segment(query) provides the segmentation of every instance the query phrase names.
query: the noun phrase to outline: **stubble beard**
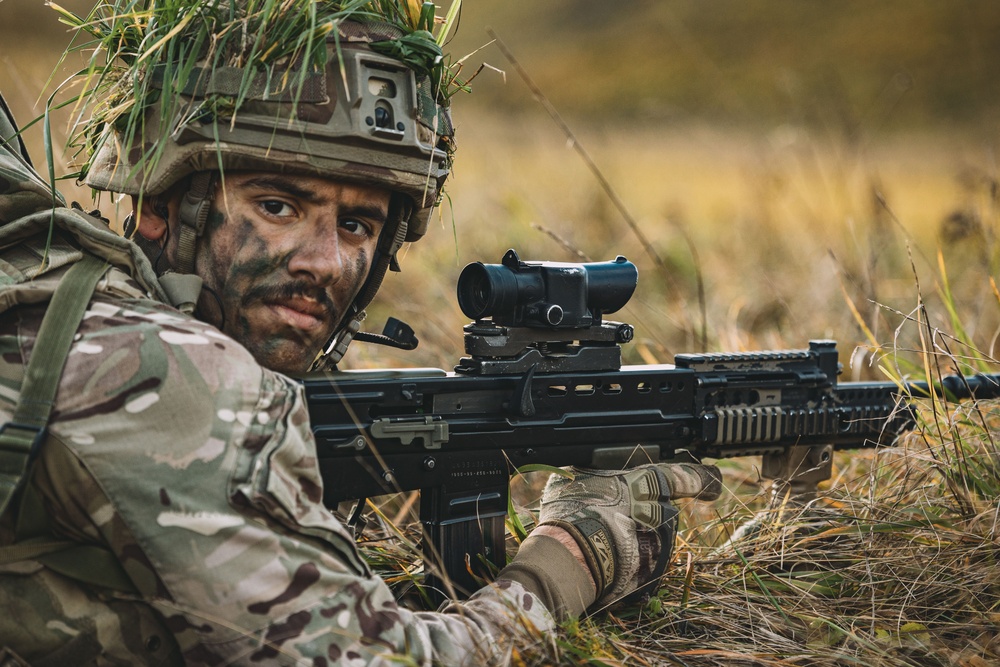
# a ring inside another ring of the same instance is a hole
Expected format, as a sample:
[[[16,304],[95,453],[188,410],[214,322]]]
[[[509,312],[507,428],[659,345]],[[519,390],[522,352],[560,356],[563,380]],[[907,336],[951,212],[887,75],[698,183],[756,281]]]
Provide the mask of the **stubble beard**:
[[[225,332],[232,336],[248,350],[260,364],[273,370],[288,374],[300,374],[308,371],[315,359],[332,335],[340,314],[327,292],[302,281],[291,280],[282,283],[257,285],[248,289],[233,308],[233,330]],[[325,324],[308,331],[275,320],[274,307],[290,303],[299,298],[315,303],[322,312],[316,313]]]

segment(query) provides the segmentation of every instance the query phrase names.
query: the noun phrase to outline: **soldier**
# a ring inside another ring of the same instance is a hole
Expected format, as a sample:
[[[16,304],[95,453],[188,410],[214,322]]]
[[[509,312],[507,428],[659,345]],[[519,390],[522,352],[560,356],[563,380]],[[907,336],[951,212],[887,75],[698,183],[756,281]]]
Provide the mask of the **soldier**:
[[[331,17],[322,66],[312,70],[294,58],[240,66],[210,56],[232,30],[253,21],[237,3],[190,2],[191,19],[159,43],[151,33],[156,20],[134,21],[135,34],[121,33],[122,48],[169,44],[157,57],[127,57],[130,75],[113,82],[109,105],[135,105],[131,121],[96,115],[87,143],[86,182],[96,189],[131,195],[134,210],[122,238],[99,216],[66,205],[33,168],[5,106],[0,121],[0,584],[0,664],[384,664],[400,658],[419,664],[502,664],[514,643],[531,641],[559,619],[608,604],[659,578],[668,562],[674,538],[672,497],[716,497],[719,471],[699,466],[648,466],[621,473],[585,473],[549,481],[538,527],[493,584],[436,612],[414,612],[397,604],[390,591],[361,558],[347,529],[324,507],[314,445],[299,385],[285,375],[337,363],[401,244],[421,238],[452,161],[452,126],[444,97],[431,80],[436,55],[423,64],[410,57],[421,31],[373,19],[369,11]],[[200,52],[193,68],[169,59],[189,47]]]

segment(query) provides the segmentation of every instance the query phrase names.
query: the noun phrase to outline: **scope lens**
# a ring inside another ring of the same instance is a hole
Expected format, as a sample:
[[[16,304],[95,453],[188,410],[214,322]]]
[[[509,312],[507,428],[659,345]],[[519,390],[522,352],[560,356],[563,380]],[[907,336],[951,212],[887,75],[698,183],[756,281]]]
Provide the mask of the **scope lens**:
[[[481,263],[474,263],[467,266],[463,271],[459,279],[458,288],[458,299],[460,307],[465,315],[473,319],[479,319],[488,315],[491,310],[494,296],[491,282],[487,268]]]
[[[475,282],[471,287],[472,292],[471,296],[473,304],[473,308],[480,313],[485,312],[492,298],[492,290],[488,281],[484,280],[480,280]]]

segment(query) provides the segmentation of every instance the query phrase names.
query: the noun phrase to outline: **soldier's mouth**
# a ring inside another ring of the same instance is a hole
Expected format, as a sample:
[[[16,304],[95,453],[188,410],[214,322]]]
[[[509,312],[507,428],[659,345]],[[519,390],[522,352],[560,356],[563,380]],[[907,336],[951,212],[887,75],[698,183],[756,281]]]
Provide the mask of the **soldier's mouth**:
[[[326,308],[311,300],[299,298],[280,302],[265,302],[265,306],[279,319],[286,324],[299,330],[311,331],[326,327],[330,318]]]

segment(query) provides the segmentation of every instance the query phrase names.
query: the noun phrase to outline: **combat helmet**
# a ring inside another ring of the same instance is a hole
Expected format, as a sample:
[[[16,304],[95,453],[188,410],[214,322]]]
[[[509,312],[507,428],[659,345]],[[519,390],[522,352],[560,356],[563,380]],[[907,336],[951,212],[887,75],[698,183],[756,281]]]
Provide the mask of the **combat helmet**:
[[[169,16],[153,2],[143,13],[134,11],[135,0],[117,0],[130,9],[102,18],[79,19],[79,27],[115,46],[106,66],[91,69],[91,94],[104,93],[105,100],[76,137],[84,162],[79,176],[94,189],[141,196],[158,195],[188,178],[190,185],[182,201],[178,265],[160,280],[176,305],[192,309],[202,286],[194,271],[195,245],[205,226],[217,174],[235,170],[261,170],[319,176],[388,189],[394,194],[367,280],[321,356],[325,364],[338,362],[389,268],[397,270],[396,253],[404,243],[421,239],[450,169],[455,146],[448,101],[452,84],[438,42],[432,34],[435,5],[404,0],[351,1],[307,0],[274,3],[245,0],[191,0]]]

